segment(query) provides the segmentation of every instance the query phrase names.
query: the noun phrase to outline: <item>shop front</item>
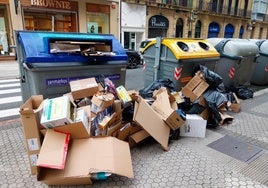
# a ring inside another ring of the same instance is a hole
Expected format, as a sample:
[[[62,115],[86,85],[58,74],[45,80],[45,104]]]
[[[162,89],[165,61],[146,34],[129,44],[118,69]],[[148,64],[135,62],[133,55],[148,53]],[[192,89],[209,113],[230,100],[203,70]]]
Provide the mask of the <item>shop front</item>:
[[[154,15],[149,19],[148,26],[148,38],[163,37],[167,37],[167,31],[169,27],[169,22],[167,18],[161,15]]]
[[[21,0],[23,23],[24,30],[40,31],[65,32],[78,32],[78,3],[74,1],[60,0]]]
[[[0,60],[14,59],[15,55],[14,50],[14,42],[12,39],[12,29],[11,25],[10,16],[9,9],[10,11],[9,1],[7,0],[3,0],[1,1],[0,2]]]

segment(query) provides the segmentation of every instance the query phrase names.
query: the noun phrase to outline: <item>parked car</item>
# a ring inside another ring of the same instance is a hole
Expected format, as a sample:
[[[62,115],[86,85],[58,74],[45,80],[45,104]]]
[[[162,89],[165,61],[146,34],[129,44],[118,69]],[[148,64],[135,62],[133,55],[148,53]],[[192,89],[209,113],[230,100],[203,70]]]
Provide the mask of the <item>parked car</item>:
[[[132,69],[136,68],[138,65],[142,64],[142,60],[141,62],[142,59],[140,53],[137,51],[129,49],[125,49],[126,53],[128,57],[128,63],[127,68]]]
[[[141,42],[140,44],[139,51],[142,52],[147,45],[156,38],[150,38],[146,40]]]
[[[143,51],[148,44],[153,40],[156,38],[150,38],[146,40],[141,42],[139,47],[139,51],[141,58],[141,62],[144,63],[144,59],[142,53],[143,55]]]

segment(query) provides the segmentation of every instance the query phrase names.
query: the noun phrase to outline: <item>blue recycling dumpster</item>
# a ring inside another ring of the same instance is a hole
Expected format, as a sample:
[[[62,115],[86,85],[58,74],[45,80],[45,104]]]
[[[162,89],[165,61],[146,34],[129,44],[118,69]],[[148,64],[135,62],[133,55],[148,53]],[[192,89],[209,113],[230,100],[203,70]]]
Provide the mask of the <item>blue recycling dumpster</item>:
[[[95,77],[97,80],[104,76],[109,78],[113,81],[115,85],[124,85],[127,65],[127,55],[124,49],[117,39],[113,35],[107,34],[68,33],[47,32],[25,31],[15,31],[18,58],[17,59],[19,66],[23,102],[25,101],[32,95],[42,94],[46,98],[56,97],[66,93],[70,92],[69,82],[73,80],[91,77]]]

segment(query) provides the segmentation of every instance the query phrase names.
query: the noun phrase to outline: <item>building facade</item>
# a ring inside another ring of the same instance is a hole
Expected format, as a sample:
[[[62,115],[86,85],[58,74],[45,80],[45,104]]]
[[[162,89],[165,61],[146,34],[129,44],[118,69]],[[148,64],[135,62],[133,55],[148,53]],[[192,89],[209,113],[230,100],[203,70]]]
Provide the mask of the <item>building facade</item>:
[[[154,38],[158,36],[165,37],[198,38],[218,37],[223,38],[245,38],[268,39],[267,0],[100,0],[96,1],[92,0],[0,0],[0,60],[15,57],[15,43],[14,30],[20,30],[62,32],[104,33],[114,34],[122,44],[126,48],[138,50],[140,42],[148,38]]]

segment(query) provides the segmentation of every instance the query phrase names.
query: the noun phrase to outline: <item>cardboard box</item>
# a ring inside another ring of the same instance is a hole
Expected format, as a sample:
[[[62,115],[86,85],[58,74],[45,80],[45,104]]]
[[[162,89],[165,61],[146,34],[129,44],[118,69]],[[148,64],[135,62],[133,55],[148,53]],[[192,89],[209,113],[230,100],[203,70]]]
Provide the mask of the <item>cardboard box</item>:
[[[41,127],[40,123],[40,119],[42,108],[43,95],[32,95],[20,108],[20,113],[21,121],[23,129],[25,142],[26,147],[29,161],[31,174],[34,175],[37,173],[37,166],[36,168],[37,157],[39,153],[41,146],[41,136],[39,130],[43,128]]]
[[[161,145],[164,150],[168,150],[168,143],[170,131],[170,129],[157,113],[143,98],[139,97],[139,99],[135,102],[133,119],[138,125],[142,126],[145,131],[151,136]]]
[[[150,136],[150,134],[149,134],[143,129],[139,131],[134,133],[135,134],[131,134],[129,137],[129,140],[128,141],[129,145],[131,148],[135,146],[139,143],[144,140]]]
[[[137,132],[142,129],[142,127],[138,125],[132,123],[128,123],[126,124],[119,129],[117,134],[116,137],[121,140],[127,140],[131,134],[135,134],[133,133]]]
[[[186,120],[184,125],[180,127],[180,136],[191,137],[199,137],[204,138],[206,133],[206,127],[207,121],[203,119],[203,118],[196,114],[186,114]]]
[[[177,110],[172,109],[169,98],[169,96],[166,89],[156,95],[156,99],[151,106],[160,116],[165,123],[173,130],[175,130],[177,129],[184,124],[184,121],[180,114],[179,114]]]
[[[71,139],[71,144],[67,152],[67,156],[65,166],[63,170],[48,168],[39,167],[37,179],[49,185],[73,185],[92,184],[91,177],[95,174],[99,172],[105,172],[112,173],[130,178],[134,178],[134,176],[132,164],[130,151],[128,143],[117,139],[113,137],[97,137],[93,138],[82,139],[82,138]],[[52,148],[56,145],[62,145],[63,139],[60,139],[59,134],[54,134],[52,130],[51,130],[46,133],[45,137],[54,138],[49,140],[51,141],[43,144],[41,148]],[[41,160],[49,161],[49,158],[57,158],[57,156],[62,155],[62,148],[57,150],[49,156],[48,153],[44,153],[39,157],[43,159]],[[64,159],[63,159],[57,163],[62,164]],[[51,137],[50,134],[53,134],[54,137]]]
[[[181,91],[184,96],[190,98],[191,102],[193,102],[200,97],[209,86],[204,79],[201,72],[199,72],[201,71],[197,72],[195,76],[183,87]]]
[[[72,119],[71,103],[69,97],[65,95],[65,96],[58,97],[50,99],[47,99],[43,101],[43,110],[41,118],[41,125],[48,129],[51,128],[53,128],[62,125],[73,123]]]
[[[90,97],[94,95],[94,94],[98,92],[98,87],[99,87],[97,83],[95,78],[85,78],[87,79],[82,79],[78,80],[70,81],[70,89],[74,100],[79,99],[85,98],[86,97]]]
[[[114,101],[114,95],[111,93],[106,93],[100,92],[96,94],[92,97],[91,103],[92,101],[91,107],[91,111],[96,114],[103,111],[108,107],[112,106]]]
[[[118,97],[121,101],[123,106],[125,107],[131,105],[132,99],[130,95],[127,91],[124,86],[120,85],[122,86],[120,86],[116,88],[116,92],[118,96]]]

